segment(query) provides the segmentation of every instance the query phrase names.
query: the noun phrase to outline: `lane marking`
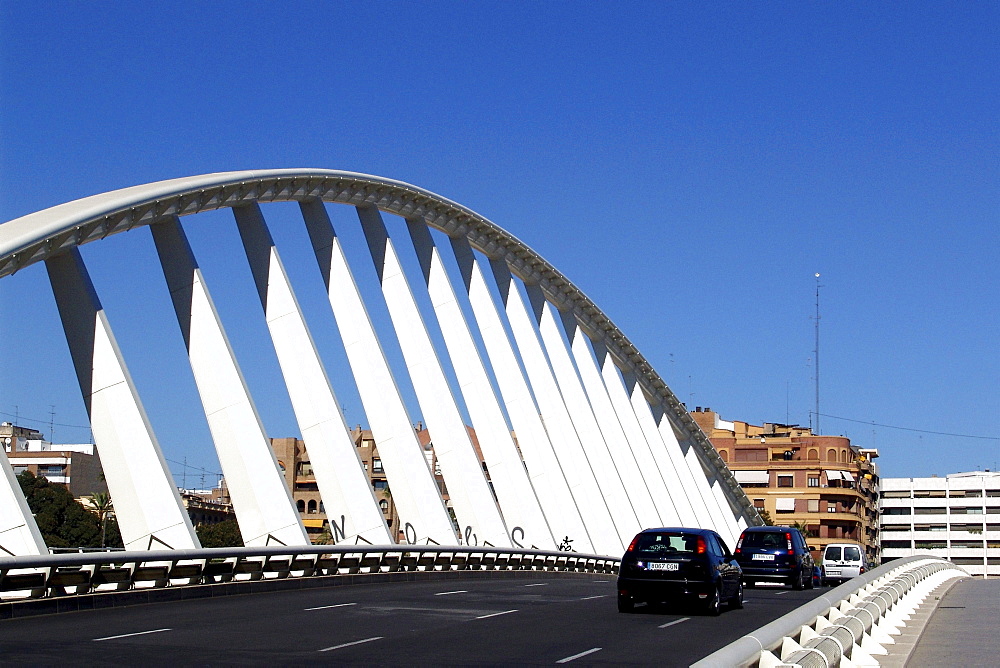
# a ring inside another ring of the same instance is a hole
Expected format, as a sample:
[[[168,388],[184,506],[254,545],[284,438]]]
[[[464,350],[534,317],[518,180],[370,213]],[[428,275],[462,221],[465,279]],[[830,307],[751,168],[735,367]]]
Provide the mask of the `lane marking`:
[[[783,595],[788,593],[788,590],[784,590],[782,591],[776,592],[776,595]]]
[[[139,632],[124,634],[93,639],[94,642],[130,637],[162,632],[169,631],[172,629],[166,628],[158,629]]]
[[[351,602],[353,603],[344,603],[328,605],[313,607],[304,609],[304,611],[311,611],[342,607],[349,606],[353,606],[358,604]]]
[[[547,586],[548,583],[536,583],[532,584],[527,584],[523,586],[526,587],[546,586]]]
[[[452,591],[435,593],[434,595],[437,596],[456,594],[464,593],[468,593],[467,590],[455,590],[457,591]]]
[[[322,649],[318,650],[320,652],[325,652],[339,649],[347,647],[366,643],[378,640],[384,637],[378,636],[356,641],[346,643],[335,646]]]
[[[591,654],[601,650],[603,648],[598,647],[564,658],[555,662],[558,664],[562,664],[570,662],[574,660]]]
[[[607,583],[610,581],[606,580],[595,580],[594,583]]]
[[[596,595],[594,596],[585,597],[581,599],[579,600],[588,600],[602,598],[607,597],[607,595]]]
[[[503,615],[513,613],[519,611],[515,609],[511,610],[500,612],[488,614],[476,617],[476,619],[483,619]]]
[[[678,619],[664,624],[659,626],[658,628],[665,628],[687,621],[691,618],[688,617],[683,617]]]

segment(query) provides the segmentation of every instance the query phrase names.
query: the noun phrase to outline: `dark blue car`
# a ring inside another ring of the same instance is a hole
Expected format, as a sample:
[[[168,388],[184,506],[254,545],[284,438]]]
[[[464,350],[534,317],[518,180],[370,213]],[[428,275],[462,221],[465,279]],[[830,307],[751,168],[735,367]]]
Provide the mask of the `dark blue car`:
[[[736,608],[743,607],[743,589],[741,568],[721,537],[712,530],[696,528],[656,528],[645,530],[636,535],[622,559],[618,580],[618,608],[620,612],[632,612],[636,603],[686,603],[700,606],[707,614],[719,615],[723,601]]]

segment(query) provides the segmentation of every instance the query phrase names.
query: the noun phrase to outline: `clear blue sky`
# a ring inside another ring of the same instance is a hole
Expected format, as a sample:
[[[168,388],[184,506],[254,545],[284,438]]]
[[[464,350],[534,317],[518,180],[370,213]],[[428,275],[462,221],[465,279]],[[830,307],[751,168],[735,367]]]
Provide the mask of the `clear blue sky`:
[[[180,176],[247,168],[320,167],[365,172],[407,181],[469,206],[521,238],[578,284],[630,337],[688,406],[710,406],[730,420],[808,423],[813,401],[814,272],[822,273],[821,411],[821,429],[879,449],[883,476],[923,476],[999,466],[998,395],[1000,151],[1000,5],[994,2],[828,3],[592,3],[570,2],[269,3],[249,2],[150,3],[0,2],[0,14],[0,221],[107,190]],[[40,429],[87,423],[42,267],[37,266],[0,282],[0,417]],[[132,332],[129,309],[146,301],[163,303],[162,276],[136,286],[109,273],[94,275],[168,457],[217,470],[203,423],[181,424],[170,383],[157,383],[158,365],[178,352],[175,322]],[[85,246],[85,258],[104,256],[142,273],[154,259],[147,231]],[[272,437],[298,434],[287,410],[260,408]],[[86,429],[56,427],[57,442],[88,440]],[[232,221],[219,218],[217,234],[233,236]]]

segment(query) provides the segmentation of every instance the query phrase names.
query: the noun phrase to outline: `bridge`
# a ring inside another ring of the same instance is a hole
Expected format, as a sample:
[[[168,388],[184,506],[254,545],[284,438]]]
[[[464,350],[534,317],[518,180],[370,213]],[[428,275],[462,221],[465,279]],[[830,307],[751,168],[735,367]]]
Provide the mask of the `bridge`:
[[[169,291],[200,399],[246,546],[307,545],[309,540],[273,456],[255,405],[186,232],[208,211],[228,209],[239,232],[262,308],[254,317],[265,319],[303,440],[307,443],[318,487],[342,543],[393,544],[344,422],[336,383],[353,383],[376,441],[408,544],[520,546],[554,550],[567,537],[579,552],[618,556],[636,532],[647,526],[711,525],[732,543],[743,527],[760,521],[753,506],[680,402],[627,337],[566,277],[511,234],[468,208],[417,187],[384,178],[330,170],[274,170],[203,175],[127,188],[56,206],[0,225],[0,278],[45,264],[127,550],[199,546],[111,325],[128,314],[107,313],[94,287],[79,248],[137,228],[149,229],[166,281],[148,288]],[[276,202],[296,202],[302,214],[298,232],[309,239],[353,378],[327,374],[264,214]],[[15,555],[47,553],[4,462],[4,483],[0,485],[0,550]],[[362,296],[328,210],[333,204],[354,208],[382,294]],[[455,517],[453,523],[413,431],[415,409],[429,428]],[[381,298],[391,320],[381,332],[377,328],[365,299]],[[407,276],[397,247],[412,243],[421,275]],[[390,237],[386,217],[400,218],[406,239]],[[484,462],[476,455],[466,428],[466,417],[476,431]],[[402,352],[402,363],[394,365],[384,351],[389,340]],[[408,405],[400,389],[403,382],[413,387],[418,406]]]
[[[525,659],[509,653],[509,634],[547,624],[542,605],[574,602],[589,620],[613,599],[616,562],[635,533],[645,527],[683,525],[715,528],[731,546],[744,527],[761,523],[756,510],[682,404],[622,331],[563,274],[507,231],[460,204],[406,183],[367,175],[316,168],[209,174],[137,186],[65,203],[0,225],[0,278],[45,267],[124,540],[125,552],[50,556],[5,455],[0,456],[0,589],[8,600],[0,617],[221,595],[287,591],[294,598],[271,598],[276,611],[310,612],[322,626],[364,609],[358,629],[372,622],[370,615],[404,616],[418,626],[439,626],[442,620],[485,621],[477,646],[491,648],[493,661]],[[165,281],[147,288],[168,293],[199,400],[228,487],[246,548],[202,549],[111,325],[134,315],[105,310],[80,247],[147,228]],[[244,317],[263,318],[282,378],[338,544],[312,546],[272,450],[255,402],[187,234],[218,210],[228,210],[241,241],[261,310]],[[883,567],[868,581],[823,597],[810,622],[795,617],[750,651],[729,648],[740,661],[765,662],[761,649],[791,656],[796,650],[779,639],[795,635],[803,652],[830,651],[809,649],[797,628],[812,623],[846,653],[843,635],[850,632],[860,658],[879,643],[861,643],[907,592],[950,568],[921,560],[902,569]],[[266,217],[282,202],[299,205],[294,233],[311,247],[350,374],[329,373]],[[404,530],[392,536],[351,439],[339,396],[357,394],[378,447]],[[761,590],[757,598],[771,607],[764,616],[748,617],[727,632],[680,615],[645,625],[684,636],[693,627],[718,650],[770,619],[784,619],[809,600]],[[308,651],[337,653],[342,661],[405,656],[413,642],[377,643],[385,637],[345,631]],[[150,658],[177,621],[90,637],[80,648],[138,638],[151,642]],[[570,642],[548,646],[535,657],[544,662],[578,660],[599,652],[577,633]],[[448,493],[447,504],[413,430],[416,415],[427,425]],[[360,227],[368,249],[363,258],[349,256],[336,227],[347,217]],[[378,294],[360,291],[355,270],[362,263],[377,277]],[[449,660],[458,662],[467,627],[433,641],[453,645]],[[392,594],[340,590],[338,583],[368,587],[397,581]],[[867,610],[859,631],[835,621],[855,608]],[[662,662],[692,662],[709,652],[702,648]],[[225,643],[189,658],[211,660]],[[468,424],[475,429],[482,457],[469,438]],[[416,272],[401,259],[404,252],[416,258]],[[606,660],[630,660],[608,651]],[[376,307],[389,318],[370,317]]]

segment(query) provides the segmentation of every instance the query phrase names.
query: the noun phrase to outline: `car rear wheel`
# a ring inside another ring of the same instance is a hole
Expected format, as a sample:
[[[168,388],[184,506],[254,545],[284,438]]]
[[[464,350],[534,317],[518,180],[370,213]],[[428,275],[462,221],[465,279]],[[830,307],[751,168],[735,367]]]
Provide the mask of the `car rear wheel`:
[[[744,607],[744,587],[742,582],[739,582],[737,586],[737,590],[730,602],[731,607],[735,609],[740,609]]]
[[[791,584],[794,590],[802,590],[805,588],[804,581],[804,571],[800,571],[791,577]]]
[[[808,589],[813,589],[815,586],[815,580],[814,575],[810,574],[807,580],[806,587]]]
[[[709,594],[707,599],[705,602],[705,614],[712,616],[718,616],[721,612],[721,592],[719,587],[715,587]]]
[[[634,611],[634,601],[632,597],[619,594],[617,600],[618,611],[621,613],[630,613]]]

